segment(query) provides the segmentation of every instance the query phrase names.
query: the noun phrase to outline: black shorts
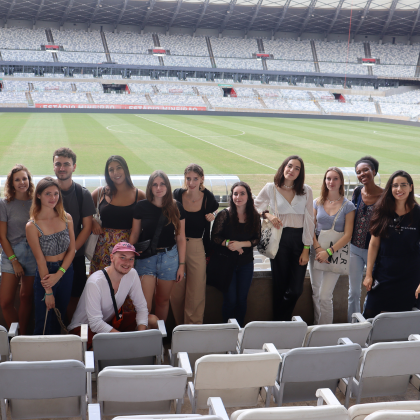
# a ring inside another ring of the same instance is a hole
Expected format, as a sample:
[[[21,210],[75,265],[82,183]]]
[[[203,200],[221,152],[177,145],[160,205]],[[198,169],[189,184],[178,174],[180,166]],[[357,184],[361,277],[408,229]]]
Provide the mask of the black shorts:
[[[87,280],[85,260],[85,255],[82,256],[78,256],[73,259],[73,264],[74,274],[73,281],[71,297],[80,297],[84,289]]]

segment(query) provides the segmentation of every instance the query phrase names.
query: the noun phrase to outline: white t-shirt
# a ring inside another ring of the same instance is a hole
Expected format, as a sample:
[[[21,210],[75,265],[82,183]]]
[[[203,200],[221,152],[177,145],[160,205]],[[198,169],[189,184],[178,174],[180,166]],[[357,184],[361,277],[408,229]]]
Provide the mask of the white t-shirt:
[[[106,333],[111,331],[113,327],[107,323],[112,320],[115,315],[110,289],[107,281],[102,271],[100,270],[90,276],[83,291],[70,325],[68,327],[69,331],[83,324],[88,324],[93,333]],[[136,312],[136,319],[137,325],[148,325],[148,314],[147,303],[143,293],[139,277],[135,269],[131,269],[130,272],[122,277],[117,293],[115,294],[115,298],[118,309],[123,305],[127,296],[132,299]]]

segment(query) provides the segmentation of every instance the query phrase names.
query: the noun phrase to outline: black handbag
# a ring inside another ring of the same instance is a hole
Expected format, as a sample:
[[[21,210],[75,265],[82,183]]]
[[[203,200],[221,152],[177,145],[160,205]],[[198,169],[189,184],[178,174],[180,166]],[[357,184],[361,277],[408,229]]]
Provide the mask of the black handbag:
[[[159,219],[154,235],[151,241],[149,240],[144,241],[133,244],[137,252],[141,252],[139,256],[135,259],[144,259],[156,255],[156,251],[160,235],[167,217],[162,212]]]
[[[207,266],[207,284],[216,288],[222,292],[226,292],[229,288],[237,262],[239,253],[230,251],[227,247],[218,246],[214,251]]]

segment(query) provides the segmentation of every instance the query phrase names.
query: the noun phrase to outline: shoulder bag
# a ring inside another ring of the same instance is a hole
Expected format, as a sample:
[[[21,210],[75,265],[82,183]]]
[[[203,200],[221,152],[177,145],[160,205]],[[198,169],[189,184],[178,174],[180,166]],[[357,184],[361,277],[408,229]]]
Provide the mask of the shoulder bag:
[[[85,255],[88,260],[91,261],[93,257],[99,236],[100,235],[97,235],[92,232],[87,240],[85,244]],[[98,224],[102,226],[102,224],[99,211],[99,205],[101,201],[103,192],[103,189],[101,189],[98,199],[97,198],[96,212],[93,218]]]
[[[160,235],[163,228],[166,217],[162,212],[158,221],[158,223],[152,240],[148,240],[140,242],[137,242],[134,246],[137,252],[141,252],[140,256],[136,257],[136,259],[144,259],[156,255],[156,251]]]
[[[332,272],[338,274],[349,275],[350,257],[350,242],[338,250],[335,251],[333,255],[328,258],[329,264],[316,261],[314,261],[314,268],[323,271]],[[318,238],[318,242],[323,249],[327,249],[334,245],[336,242],[344,236],[344,232],[339,232],[335,231],[335,224],[345,205],[344,201],[334,220],[331,229],[327,230],[321,230]]]
[[[119,310],[118,310],[115,298],[115,296],[111,281],[108,274],[105,269],[102,269],[109,286],[112,300],[114,309],[115,315],[109,324],[115,329],[120,332],[124,332],[135,331],[137,327],[136,318],[136,312],[124,312],[123,307]]]
[[[281,225],[280,229],[275,228],[271,222],[267,219],[263,219],[261,229],[261,238],[259,244],[257,245],[257,249],[259,253],[271,259],[274,259],[278,251],[279,245],[281,238],[283,228]],[[275,214],[277,218],[277,205],[276,188],[273,183],[274,200],[275,204]]]

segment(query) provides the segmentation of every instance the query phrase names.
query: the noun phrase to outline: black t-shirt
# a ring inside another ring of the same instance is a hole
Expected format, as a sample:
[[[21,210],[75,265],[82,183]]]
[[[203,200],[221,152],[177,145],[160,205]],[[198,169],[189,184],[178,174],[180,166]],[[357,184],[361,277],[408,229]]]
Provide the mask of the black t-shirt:
[[[142,230],[138,241],[152,240],[157,227],[158,222],[163,209],[156,206],[147,200],[141,200],[135,205],[133,219],[141,219],[141,228]],[[171,247],[176,244],[175,237],[175,228],[173,224],[166,221],[160,235],[157,248],[164,248]],[[181,203],[175,201],[180,214],[180,220],[185,219],[185,212]]]

